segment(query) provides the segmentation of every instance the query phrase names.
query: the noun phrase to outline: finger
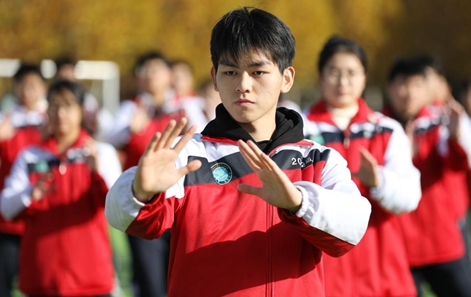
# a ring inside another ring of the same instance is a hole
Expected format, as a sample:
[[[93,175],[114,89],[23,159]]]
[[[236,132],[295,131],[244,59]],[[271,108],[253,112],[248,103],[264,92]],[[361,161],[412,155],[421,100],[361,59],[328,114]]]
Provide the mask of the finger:
[[[454,101],[452,102],[450,102],[450,107],[451,111],[457,114],[461,114],[462,111],[464,111],[464,109],[458,102]]]
[[[246,184],[239,184],[237,187],[237,189],[241,192],[248,194],[253,195],[260,197],[261,197],[262,188],[256,187]]]
[[[248,145],[248,144],[241,140],[239,140],[238,143],[240,152],[244,159],[251,168],[251,169],[255,171],[260,169],[261,165],[256,155]]]
[[[192,161],[185,166],[181,168],[178,170],[181,175],[181,176],[186,175],[195,171],[199,169],[202,165],[201,161],[197,160],[193,160],[195,161]]]
[[[376,159],[375,158],[368,150],[363,147],[360,148],[360,152],[361,154],[363,159],[364,159],[370,163],[376,163]]]
[[[172,132],[176,125],[176,121],[175,120],[171,120],[167,125],[162,133],[161,132],[160,140],[157,144],[154,150],[159,150],[165,147],[166,143],[167,143],[169,138],[172,133]]]
[[[154,152],[156,149],[157,145],[160,140],[161,136],[161,132],[157,132],[153,137],[150,142],[149,142],[143,155],[147,155],[150,152]]]
[[[273,172],[277,172],[279,169],[278,165],[267,155],[265,153],[261,152],[259,156],[260,160],[262,165],[264,165],[263,167],[272,171]]]
[[[248,148],[246,151],[250,156],[252,160],[256,163],[258,167],[262,167],[263,165],[260,156],[265,154],[259,149],[259,148],[256,143],[252,142],[254,141],[249,140],[246,144]]]
[[[170,132],[170,134],[164,146],[166,148],[170,148],[174,141],[181,133],[186,125],[187,121],[187,119],[186,118],[182,118],[177,122],[175,127]]]
[[[195,133],[197,128],[196,126],[192,126],[182,137],[175,145],[173,148],[177,153],[180,153],[181,151],[192,138]]]

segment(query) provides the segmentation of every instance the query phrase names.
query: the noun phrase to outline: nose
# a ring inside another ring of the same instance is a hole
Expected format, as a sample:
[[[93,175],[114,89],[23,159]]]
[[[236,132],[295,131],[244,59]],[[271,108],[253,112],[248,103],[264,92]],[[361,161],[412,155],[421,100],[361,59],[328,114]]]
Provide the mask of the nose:
[[[245,72],[243,72],[240,76],[236,89],[237,92],[241,93],[245,93],[250,92],[251,86],[252,85],[251,78],[249,74]]]
[[[348,74],[341,73],[339,76],[339,84],[342,85],[348,85],[350,83],[351,79]]]
[[[59,107],[57,111],[57,114],[59,118],[63,118],[67,117],[67,111],[65,107]]]

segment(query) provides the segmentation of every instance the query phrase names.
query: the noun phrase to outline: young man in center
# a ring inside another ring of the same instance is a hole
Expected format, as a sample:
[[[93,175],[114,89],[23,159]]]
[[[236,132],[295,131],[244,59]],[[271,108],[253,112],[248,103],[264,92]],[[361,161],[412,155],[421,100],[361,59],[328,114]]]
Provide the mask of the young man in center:
[[[279,94],[288,92],[293,84],[295,71],[291,65],[295,52],[295,40],[289,28],[277,17],[263,10],[244,7],[228,12],[213,28],[211,40],[212,78],[223,102],[216,108],[216,119],[210,122],[200,134],[195,134],[196,127],[190,128],[181,138],[177,138],[186,124],[186,119],[171,122],[162,133],[157,133],[148,146],[138,165],[126,171],[108,192],[105,212],[109,222],[114,227],[136,236],[151,239],[159,236],[168,228],[172,231],[169,267],[169,296],[325,296],[322,263],[322,252],[335,256],[341,256],[353,248],[365,233],[371,209],[369,202],[362,196],[353,182],[345,161],[336,151],[304,139],[302,120],[298,113],[282,108],[276,109]]]

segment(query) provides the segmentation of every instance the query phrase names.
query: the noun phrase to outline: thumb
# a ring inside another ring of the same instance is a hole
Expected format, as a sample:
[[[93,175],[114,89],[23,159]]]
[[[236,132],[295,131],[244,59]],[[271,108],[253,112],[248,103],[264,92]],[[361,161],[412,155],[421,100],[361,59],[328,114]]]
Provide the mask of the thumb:
[[[201,161],[197,160],[193,160],[195,161],[192,161],[185,166],[181,168],[178,170],[181,176],[183,176],[195,171],[199,169],[202,165]]]
[[[371,164],[375,164],[376,163],[376,159],[368,150],[363,147],[362,146],[359,150],[362,156],[362,161],[365,161]]]
[[[239,184],[237,187],[238,190],[244,193],[253,195],[261,197],[261,188],[256,187],[246,184]]]

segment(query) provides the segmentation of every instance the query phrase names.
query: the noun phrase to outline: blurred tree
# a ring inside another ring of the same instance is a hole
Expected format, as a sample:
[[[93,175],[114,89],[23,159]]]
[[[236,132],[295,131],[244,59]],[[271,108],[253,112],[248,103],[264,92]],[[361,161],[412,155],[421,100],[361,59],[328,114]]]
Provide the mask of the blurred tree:
[[[369,76],[370,82],[382,84],[390,64],[397,55],[426,51],[441,57],[451,79],[458,79],[471,74],[471,60],[465,58],[471,47],[471,39],[468,35],[471,30],[471,19],[467,15],[471,8],[471,1],[453,0],[446,1],[436,0],[394,0],[388,1],[366,0],[324,0],[320,1],[306,0],[274,0],[262,2],[258,0],[230,0],[226,1],[210,0],[103,0],[99,1],[53,0],[44,1],[22,0],[0,0],[0,58],[18,58],[33,61],[69,54],[81,59],[98,60],[111,60],[117,62],[124,77],[130,76],[132,67],[138,55],[151,49],[160,50],[172,58],[184,59],[193,64],[198,82],[208,78],[211,65],[209,53],[209,40],[212,27],[223,14],[231,9],[247,5],[252,5],[273,12],[287,23],[294,33],[297,44],[297,53],[294,63],[297,73],[296,87],[314,86],[317,77],[316,62],[318,52],[327,38],[336,34],[355,39],[363,45],[367,51],[371,64]]]

